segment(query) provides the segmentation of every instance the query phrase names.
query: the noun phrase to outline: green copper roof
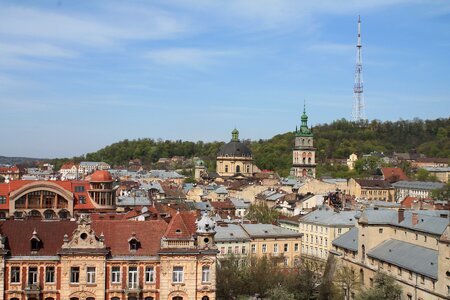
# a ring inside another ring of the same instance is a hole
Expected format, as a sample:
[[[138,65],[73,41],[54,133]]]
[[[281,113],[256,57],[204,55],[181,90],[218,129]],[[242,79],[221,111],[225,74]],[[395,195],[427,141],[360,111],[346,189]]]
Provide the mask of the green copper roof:
[[[232,141],[239,141],[239,131],[235,128],[232,132]]]
[[[296,136],[313,136],[312,132],[311,131],[308,127],[307,123],[308,119],[308,117],[306,113],[306,107],[304,104],[304,109],[303,113],[301,117],[301,124],[300,129],[297,129],[296,127],[296,133],[295,131]]]

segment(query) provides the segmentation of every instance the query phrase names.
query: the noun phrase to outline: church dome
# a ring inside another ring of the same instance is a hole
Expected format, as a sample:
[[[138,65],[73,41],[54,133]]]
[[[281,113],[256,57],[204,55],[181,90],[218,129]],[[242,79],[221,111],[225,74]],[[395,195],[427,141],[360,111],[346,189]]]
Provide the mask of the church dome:
[[[218,157],[251,157],[252,155],[251,151],[244,143],[240,142],[239,137],[239,131],[235,128],[232,132],[232,138],[230,142],[221,146],[217,154]]]
[[[197,233],[207,233],[216,232],[214,231],[216,224],[207,214],[203,214],[200,220],[196,221],[197,225]]]
[[[91,176],[90,182],[112,182],[113,180],[111,175],[108,171],[104,170],[97,170],[99,171],[95,171]]]

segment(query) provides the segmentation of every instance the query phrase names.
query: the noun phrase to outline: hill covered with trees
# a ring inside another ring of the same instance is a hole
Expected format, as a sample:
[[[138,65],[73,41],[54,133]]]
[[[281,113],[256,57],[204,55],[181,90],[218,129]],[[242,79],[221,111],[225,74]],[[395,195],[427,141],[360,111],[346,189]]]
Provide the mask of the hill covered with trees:
[[[374,151],[390,154],[394,152],[407,152],[413,149],[429,157],[450,157],[450,118],[432,120],[401,120],[394,122],[389,121],[383,122],[376,120],[363,123],[356,123],[341,119],[328,124],[321,124],[313,127],[314,139],[314,144],[317,149],[317,159],[319,163],[331,158],[346,158],[352,153],[362,154]],[[225,142],[194,142],[178,140],[174,141],[144,138],[135,140],[125,140],[115,143],[83,157],[76,157],[71,160],[104,161],[114,166],[127,166],[130,159],[141,159],[144,165],[151,166],[163,157],[183,156],[187,158],[194,157],[200,157],[206,161],[210,168],[214,168],[216,154],[219,148]],[[262,169],[274,170],[284,176],[288,175],[291,164],[294,133],[290,132],[277,135],[268,140],[244,141],[251,148],[256,164]],[[61,159],[54,162],[59,165],[69,159]]]

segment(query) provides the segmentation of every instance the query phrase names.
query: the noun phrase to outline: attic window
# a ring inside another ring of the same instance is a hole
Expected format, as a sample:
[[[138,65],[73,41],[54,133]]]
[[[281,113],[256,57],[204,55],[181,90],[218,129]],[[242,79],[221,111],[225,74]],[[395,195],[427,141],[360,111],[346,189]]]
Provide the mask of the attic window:
[[[38,251],[40,248],[40,240],[38,238],[34,238],[34,237],[30,240],[31,244],[31,251]]]
[[[129,246],[130,251],[137,251],[140,245],[140,244],[139,240],[135,237],[135,234],[133,234],[133,236],[128,240]]]
[[[174,231],[178,234],[181,234],[181,230],[180,229],[176,229],[176,231]]]
[[[263,232],[267,234],[269,232],[267,230],[263,230],[265,231]]]

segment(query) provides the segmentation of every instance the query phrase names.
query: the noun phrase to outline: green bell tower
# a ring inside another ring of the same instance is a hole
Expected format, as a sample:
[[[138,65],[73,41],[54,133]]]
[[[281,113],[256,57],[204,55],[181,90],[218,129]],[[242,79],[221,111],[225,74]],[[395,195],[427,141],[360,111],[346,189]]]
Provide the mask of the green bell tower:
[[[295,133],[295,140],[293,152],[293,166],[291,170],[291,175],[301,178],[302,177],[307,178],[305,177],[315,178],[316,174],[315,149],[316,150],[313,146],[313,134],[307,123],[308,121],[308,117],[306,113],[306,105],[304,105],[304,109],[303,113],[301,117],[301,123],[300,128],[296,128]]]

